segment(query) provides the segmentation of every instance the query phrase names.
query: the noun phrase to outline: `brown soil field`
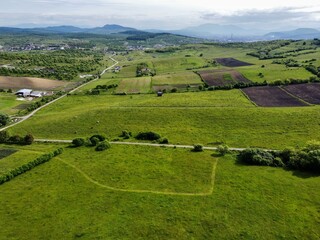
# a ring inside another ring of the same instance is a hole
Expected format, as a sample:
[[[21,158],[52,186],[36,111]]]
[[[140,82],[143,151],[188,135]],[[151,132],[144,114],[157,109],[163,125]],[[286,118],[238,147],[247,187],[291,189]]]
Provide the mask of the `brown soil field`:
[[[68,83],[61,81],[53,80],[40,78],[24,77],[14,77],[0,76],[0,88],[9,89],[19,89],[26,88],[36,90],[52,90],[58,87],[66,85]]]
[[[240,73],[238,71],[231,69],[219,69],[217,70],[208,70],[198,71],[198,72],[203,80],[204,81],[210,86],[221,86],[232,85],[240,82],[245,83],[250,83],[251,81],[246,78]]]
[[[306,84],[298,84],[290,85],[283,87],[285,90],[311,104],[320,104],[320,83],[310,83]]]
[[[262,86],[264,87],[255,87],[245,88],[241,90],[254,102],[259,106],[266,107],[285,107],[302,106],[306,106],[307,104],[301,101],[287,93],[285,91],[278,87]]]
[[[219,58],[215,59],[218,63],[224,66],[231,67],[235,67],[248,66],[253,65],[253,64],[237,60],[238,59],[230,58]]]

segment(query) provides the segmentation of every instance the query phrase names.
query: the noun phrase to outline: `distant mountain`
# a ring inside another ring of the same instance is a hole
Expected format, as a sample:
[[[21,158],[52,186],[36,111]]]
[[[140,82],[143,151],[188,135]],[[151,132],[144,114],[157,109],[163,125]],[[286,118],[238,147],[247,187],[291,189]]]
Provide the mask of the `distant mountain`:
[[[3,33],[17,33],[56,34],[77,33],[96,34],[103,35],[123,33],[127,35],[136,35],[136,37],[130,36],[130,38],[135,38],[140,39],[148,38],[159,35],[150,35],[150,33],[165,33],[200,38],[210,39],[224,41],[247,41],[264,40],[287,39],[307,39],[320,38],[320,31],[312,28],[301,28],[289,31],[279,31],[267,33],[262,29],[245,29],[238,26],[232,25],[207,24],[176,30],[160,30],[156,29],[144,30],[144,31],[129,27],[113,24],[108,24],[102,27],[88,28],[82,28],[71,26],[61,26],[29,28],[0,27],[0,34]]]
[[[147,30],[145,31],[155,32],[153,33],[165,32],[182,35],[193,37],[205,38],[212,39],[216,39],[220,40],[225,39],[241,38],[241,39],[249,37],[252,38],[255,36],[258,36],[266,33],[261,30],[253,29],[248,30],[234,25],[229,25],[209,24],[205,24],[197,26],[191,27],[190,27],[179,30],[164,30],[162,31],[153,29],[151,30]]]
[[[113,25],[115,24],[108,25],[108,24],[102,27],[90,28],[82,28],[71,26],[57,26],[41,28],[18,28],[4,27],[0,27],[0,33],[57,33],[84,33],[99,34],[106,35],[104,34],[109,34],[118,33],[126,31],[136,31],[136,29],[128,27],[124,27],[119,25]]]
[[[301,39],[305,39],[320,38],[320,31],[316,29],[310,28],[301,28],[294,30],[290,31],[276,32],[272,32],[265,35],[262,37],[268,40],[275,39],[291,39],[296,40]]]
[[[118,33],[126,31],[135,31],[136,29],[128,27],[124,27],[120,25],[111,24],[107,24],[106,26],[88,29],[85,30],[86,33],[103,34],[107,34]]]

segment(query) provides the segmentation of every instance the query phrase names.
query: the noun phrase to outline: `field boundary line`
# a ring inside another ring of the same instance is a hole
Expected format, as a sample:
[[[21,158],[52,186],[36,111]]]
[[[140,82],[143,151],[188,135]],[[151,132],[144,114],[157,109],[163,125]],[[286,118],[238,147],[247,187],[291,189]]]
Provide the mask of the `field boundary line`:
[[[308,105],[308,106],[312,106],[314,104],[311,104],[302,99],[286,90],[286,89],[283,88],[283,86],[279,86],[280,89],[285,92],[292,97]]]
[[[218,162],[218,160],[215,161],[212,168],[211,179],[210,184],[210,188],[208,192],[192,193],[175,192],[171,191],[163,191],[145,190],[141,190],[125,189],[113,187],[103,184],[102,184],[97,181],[93,179],[87,174],[79,168],[76,166],[60,158],[55,159],[67,165],[75,170],[79,173],[87,180],[93,184],[98,186],[104,188],[114,191],[120,192],[135,193],[145,193],[161,195],[182,196],[208,196],[212,195],[214,189],[215,177],[215,173]]]
[[[244,96],[246,98],[256,107],[259,107],[255,102],[251,100],[247,94],[243,91],[241,90],[243,89],[239,89],[240,91]]]
[[[87,85],[88,84],[96,81],[100,79],[99,77],[98,77],[93,80],[85,83],[77,87],[66,93],[58,98],[53,100],[38,108],[34,110],[34,111],[27,115],[26,116],[18,117],[16,118],[22,119],[19,121],[2,128],[0,128],[0,131],[2,131],[12,127],[21,123],[33,116],[36,113],[42,109],[65,97],[69,94],[74,92],[82,87]],[[115,62],[113,65],[103,70],[99,76],[102,76],[107,71],[111,69],[119,63],[118,61],[111,57],[109,57],[111,60]]]

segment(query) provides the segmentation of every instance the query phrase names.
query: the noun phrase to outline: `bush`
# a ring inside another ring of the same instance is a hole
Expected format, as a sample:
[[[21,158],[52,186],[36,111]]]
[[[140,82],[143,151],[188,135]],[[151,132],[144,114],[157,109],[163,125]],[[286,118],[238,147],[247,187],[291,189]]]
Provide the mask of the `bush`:
[[[176,88],[172,88],[171,91],[171,93],[175,93],[179,90]]]
[[[151,141],[160,139],[162,137],[157,133],[153,132],[149,131],[151,132],[142,132],[138,133],[138,134],[135,138],[139,140],[149,140]]]
[[[229,152],[229,147],[227,145],[223,144],[224,145],[219,145],[217,148],[217,152],[222,156],[223,156]]]
[[[167,138],[161,138],[159,141],[160,144],[168,144],[169,142]]]
[[[123,130],[121,135],[119,136],[125,139],[129,139],[132,135],[132,133],[127,131],[128,130]]]
[[[110,148],[111,146],[109,142],[103,141],[104,142],[100,142],[96,147],[95,150],[98,151],[103,151]]]
[[[33,143],[34,139],[33,135],[31,134],[27,134],[24,138],[24,144],[29,145],[31,145]]]
[[[16,144],[20,144],[23,143],[23,139],[24,140],[21,136],[17,135],[13,135],[15,136],[10,136],[8,140],[8,143]]]
[[[192,151],[195,152],[202,152],[203,150],[203,146],[201,144],[197,144],[195,145],[194,146],[194,147]]]
[[[8,141],[9,137],[10,137],[8,132],[6,131],[0,131],[0,143],[6,143]]]
[[[85,140],[82,138],[76,138],[72,140],[72,143],[75,147],[79,147],[84,145],[85,144]]]
[[[10,119],[8,115],[3,113],[0,113],[0,127],[5,126],[10,122]]]
[[[266,151],[261,149],[249,148],[250,149],[246,149],[239,153],[238,157],[237,155],[238,161],[252,165],[272,166],[273,166],[274,156],[270,153]]]
[[[99,144],[100,140],[96,137],[92,137],[88,140],[90,140],[91,146],[97,146]]]

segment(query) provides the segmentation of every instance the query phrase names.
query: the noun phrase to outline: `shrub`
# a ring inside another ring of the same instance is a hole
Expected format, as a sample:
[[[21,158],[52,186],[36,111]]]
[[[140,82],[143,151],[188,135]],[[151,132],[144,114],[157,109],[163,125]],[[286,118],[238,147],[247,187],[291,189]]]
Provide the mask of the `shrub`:
[[[24,140],[21,136],[17,135],[13,135],[15,136],[10,136],[8,140],[8,143],[16,144],[20,144],[23,143],[23,139]]]
[[[203,146],[201,144],[198,144],[194,145],[194,146],[192,151],[195,152],[202,152],[203,150]]]
[[[0,131],[0,143],[6,143],[8,141],[9,137],[10,137],[8,132],[6,131]]]
[[[33,135],[31,134],[27,134],[24,138],[24,144],[29,145],[31,145],[33,143],[34,139]]]
[[[75,147],[79,147],[84,145],[85,144],[85,140],[82,138],[76,138],[72,140],[72,143]]]
[[[153,132],[149,131],[151,132],[142,132],[138,133],[138,134],[135,138],[139,140],[149,140],[151,141],[160,139],[162,137],[157,133]]]
[[[96,147],[95,150],[98,151],[103,151],[110,148],[111,146],[109,142],[103,141],[104,142],[100,142]]]
[[[92,142],[93,138],[95,142],[96,141],[95,138],[99,139],[98,140],[98,142],[104,141],[106,138],[105,136],[98,134],[94,134],[96,135],[92,135],[89,140],[90,140],[91,144],[93,141]]]
[[[5,126],[10,122],[10,119],[8,115],[3,113],[0,113],[0,127]]]
[[[252,165],[273,166],[273,164],[274,156],[270,153],[266,151],[261,149],[250,148],[242,151],[241,151],[237,157],[238,159],[238,161],[246,163]]]
[[[176,88],[172,88],[171,91],[171,93],[175,93],[179,90]]]
[[[125,139],[129,139],[132,135],[132,133],[127,131],[128,130],[123,130],[121,135],[119,136],[122,137]]]
[[[217,152],[222,156],[223,156],[229,152],[229,147],[227,145],[223,144],[224,145],[219,145],[217,148]]]
[[[91,146],[97,146],[99,144],[100,140],[96,137],[91,137],[90,140]]]
[[[159,141],[160,144],[168,144],[169,142],[167,138],[161,138]]]

